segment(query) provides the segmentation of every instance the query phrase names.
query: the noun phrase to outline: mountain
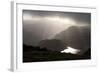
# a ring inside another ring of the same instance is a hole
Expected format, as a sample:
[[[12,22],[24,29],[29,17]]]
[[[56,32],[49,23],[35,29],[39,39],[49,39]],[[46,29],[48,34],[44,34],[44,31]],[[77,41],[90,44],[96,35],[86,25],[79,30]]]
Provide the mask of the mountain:
[[[84,27],[86,26],[82,27],[83,26],[80,27],[76,26],[72,26],[67,29],[57,34],[52,38],[54,39],[58,39],[67,44],[67,46],[68,46],[72,47],[76,49],[80,49],[81,51],[81,53],[80,54],[86,53],[85,52],[89,49],[87,48],[92,48],[90,47],[91,43],[90,45],[91,40],[89,39],[91,39],[90,35],[91,35],[90,31],[90,27]]]
[[[60,51],[64,50],[67,46],[67,44],[62,41],[58,39],[45,39],[47,40],[43,40],[39,42],[40,49],[41,48],[47,48],[49,50],[56,51]]]

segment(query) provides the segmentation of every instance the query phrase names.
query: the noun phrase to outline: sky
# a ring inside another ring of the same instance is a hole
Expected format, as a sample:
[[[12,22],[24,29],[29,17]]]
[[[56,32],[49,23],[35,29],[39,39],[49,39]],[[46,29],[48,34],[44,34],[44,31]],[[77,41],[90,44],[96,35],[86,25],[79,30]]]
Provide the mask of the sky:
[[[23,43],[27,45],[37,46],[40,41],[43,40],[48,39],[52,39],[58,34],[65,30],[66,30],[72,26],[81,27],[86,27],[90,28],[91,26],[91,14],[89,13],[84,13],[68,12],[48,11],[44,11],[28,10],[23,10],[23,18],[22,16],[23,22]]]

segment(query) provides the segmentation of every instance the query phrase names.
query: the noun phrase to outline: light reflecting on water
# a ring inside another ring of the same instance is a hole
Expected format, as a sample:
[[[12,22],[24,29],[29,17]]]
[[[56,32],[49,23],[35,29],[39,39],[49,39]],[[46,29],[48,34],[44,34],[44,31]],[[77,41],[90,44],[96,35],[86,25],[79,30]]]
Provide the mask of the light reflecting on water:
[[[66,53],[77,54],[81,51],[79,50],[71,47],[67,47],[67,48],[60,52],[62,53]]]

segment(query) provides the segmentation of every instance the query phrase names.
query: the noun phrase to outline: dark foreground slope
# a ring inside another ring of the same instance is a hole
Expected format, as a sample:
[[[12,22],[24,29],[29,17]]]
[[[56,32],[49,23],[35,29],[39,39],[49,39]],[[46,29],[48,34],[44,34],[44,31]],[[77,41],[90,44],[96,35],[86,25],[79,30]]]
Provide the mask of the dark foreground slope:
[[[91,53],[90,55],[90,49],[85,53],[82,55],[75,55],[68,53],[61,53],[58,51],[54,51],[48,50],[45,48],[36,47],[24,45],[23,48],[23,60],[24,64],[26,62],[35,62],[48,61],[59,61],[63,60],[61,61],[67,60],[65,61],[70,60],[77,60],[86,59],[90,59],[91,57],[90,58]]]

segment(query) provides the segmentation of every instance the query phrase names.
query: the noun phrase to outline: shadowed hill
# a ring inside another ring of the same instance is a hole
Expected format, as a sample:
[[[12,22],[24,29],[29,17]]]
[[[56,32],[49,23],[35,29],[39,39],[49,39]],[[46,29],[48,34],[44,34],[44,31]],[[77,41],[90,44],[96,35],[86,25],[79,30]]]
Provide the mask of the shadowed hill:
[[[68,45],[66,46],[68,46],[78,49],[82,50],[81,54],[82,53],[83,53],[87,50],[89,49],[87,48],[91,48],[90,45],[91,47],[90,42],[91,42],[90,38],[91,40],[90,34],[91,36],[90,32],[90,28],[88,27],[81,27],[73,26],[71,27],[70,27],[67,29],[61,32],[56,35],[55,36],[53,39],[58,39],[62,41]]]
[[[49,50],[55,51],[59,51],[59,52],[63,50],[67,47],[67,44],[66,44],[60,40],[58,39],[50,39],[52,40],[47,39],[45,40],[43,40],[39,42],[40,49],[41,48],[47,48]]]

